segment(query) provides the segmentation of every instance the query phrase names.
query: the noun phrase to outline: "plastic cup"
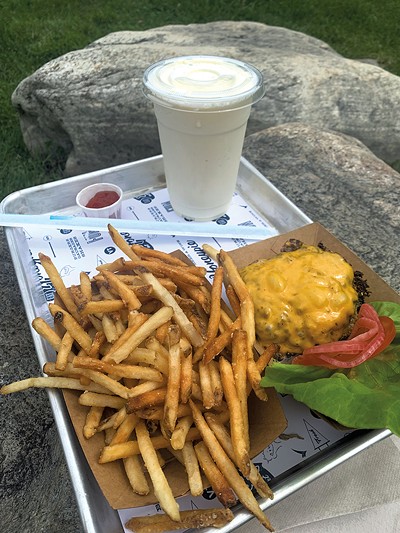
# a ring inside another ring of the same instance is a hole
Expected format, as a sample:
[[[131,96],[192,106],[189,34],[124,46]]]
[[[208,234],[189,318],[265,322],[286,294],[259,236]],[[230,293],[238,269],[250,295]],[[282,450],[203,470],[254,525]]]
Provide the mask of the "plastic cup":
[[[115,219],[120,218],[122,201],[123,191],[116,185],[109,183],[96,183],[86,187],[79,192],[76,197],[76,203],[82,210],[85,216],[93,218],[106,218]],[[119,197],[118,200],[109,205],[102,207],[92,208],[86,206],[89,202],[96,194],[102,192],[113,192],[117,193]]]
[[[153,64],[145,71],[143,79],[144,93],[153,103],[158,126],[167,186],[172,206],[175,212],[183,217],[201,221],[216,219],[227,211],[235,189],[246,128],[252,104],[264,96],[263,76],[257,69],[247,63],[224,57],[199,55],[171,58]]]

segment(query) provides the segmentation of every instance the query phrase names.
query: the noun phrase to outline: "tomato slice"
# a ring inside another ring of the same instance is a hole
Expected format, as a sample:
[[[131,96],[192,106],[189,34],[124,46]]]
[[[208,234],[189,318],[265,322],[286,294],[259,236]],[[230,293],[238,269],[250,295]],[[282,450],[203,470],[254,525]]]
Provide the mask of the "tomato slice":
[[[370,304],[363,304],[360,309],[358,318],[355,323],[351,333],[347,340],[334,342],[315,346],[304,350],[303,354],[298,356],[293,359],[293,364],[297,364],[317,366],[324,366],[328,368],[351,368],[358,365],[381,352],[392,342],[396,334],[395,324],[391,318],[384,316],[379,316]]]

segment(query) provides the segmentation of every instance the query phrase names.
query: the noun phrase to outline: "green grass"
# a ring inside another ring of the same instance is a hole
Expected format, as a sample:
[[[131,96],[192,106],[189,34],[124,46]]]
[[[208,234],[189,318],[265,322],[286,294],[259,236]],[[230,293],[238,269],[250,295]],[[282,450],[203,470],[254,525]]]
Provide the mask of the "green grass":
[[[218,20],[251,20],[300,31],[323,40],[344,56],[352,58],[373,58],[392,73],[400,75],[400,40],[398,36],[398,22],[400,18],[400,0],[197,0],[184,0],[180,1],[164,0],[72,0],[2,0],[0,4],[0,63],[1,67],[0,88],[0,199],[12,191],[57,179],[62,177],[63,154],[55,154],[44,161],[35,159],[27,152],[21,136],[17,114],[11,105],[11,95],[18,83],[48,61],[69,51],[81,48],[93,41],[111,32],[122,30],[143,30],[168,24],[201,23]]]

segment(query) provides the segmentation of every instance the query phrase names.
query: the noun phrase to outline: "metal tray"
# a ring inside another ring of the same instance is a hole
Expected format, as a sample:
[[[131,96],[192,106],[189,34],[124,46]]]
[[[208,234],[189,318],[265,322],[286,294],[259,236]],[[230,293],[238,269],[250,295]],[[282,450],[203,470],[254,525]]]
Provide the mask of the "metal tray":
[[[162,156],[150,158],[18,191],[9,195],[0,203],[0,213],[36,214],[59,213],[70,214],[76,213],[75,196],[80,189],[95,182],[115,182],[121,187],[126,198],[165,187]],[[122,533],[123,529],[118,513],[109,506],[88,466],[72,426],[61,392],[49,389],[48,394],[63,447],[77,501],[84,530],[89,533]],[[328,448],[323,449],[310,458],[271,480],[270,484],[275,494],[274,500],[259,500],[263,510],[277,503],[297,490],[373,444],[391,435],[389,430],[372,430],[368,431],[354,431]],[[246,160],[242,158],[238,176],[237,191],[255,211],[275,228],[277,234],[287,232],[308,224],[312,221]],[[44,294],[36,280],[34,268],[28,268],[32,261],[23,231],[19,228],[7,228],[5,231],[28,320],[32,321],[38,315],[50,318]],[[239,505],[235,510],[235,518],[229,525],[220,529],[221,533],[232,531],[253,517]],[[39,361],[42,366],[51,356],[48,345],[35,335],[34,342]]]

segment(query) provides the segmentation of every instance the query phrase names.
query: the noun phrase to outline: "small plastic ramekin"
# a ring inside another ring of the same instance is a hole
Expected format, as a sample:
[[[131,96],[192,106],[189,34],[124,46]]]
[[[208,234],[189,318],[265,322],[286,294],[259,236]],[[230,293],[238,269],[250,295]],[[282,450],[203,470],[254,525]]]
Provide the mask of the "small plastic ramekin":
[[[121,188],[114,184],[108,183],[96,183],[86,187],[79,192],[76,197],[76,203],[82,210],[86,217],[97,218],[106,218],[115,219],[120,218],[123,192]],[[117,193],[119,197],[117,201],[108,206],[99,208],[90,208],[86,206],[92,198],[99,192],[108,192],[108,191]]]

